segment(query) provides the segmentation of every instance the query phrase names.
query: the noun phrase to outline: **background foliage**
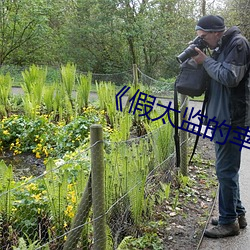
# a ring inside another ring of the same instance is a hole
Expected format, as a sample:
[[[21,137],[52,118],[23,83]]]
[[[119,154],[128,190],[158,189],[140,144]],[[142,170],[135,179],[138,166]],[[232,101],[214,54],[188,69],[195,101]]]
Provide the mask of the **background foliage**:
[[[249,27],[249,2],[245,0],[226,0],[222,1],[206,0],[104,0],[17,0],[13,1],[1,1],[0,6],[0,44],[0,65],[14,64],[20,66],[35,64],[48,65],[60,65],[69,62],[76,64],[81,71],[103,73],[118,72],[130,69],[132,64],[137,64],[144,73],[155,78],[163,77],[168,78],[175,76],[178,70],[178,64],[175,59],[176,55],[180,53],[195,36],[194,25],[199,17],[206,14],[219,14],[224,17],[227,26],[239,25],[245,35],[249,38],[250,34]]]

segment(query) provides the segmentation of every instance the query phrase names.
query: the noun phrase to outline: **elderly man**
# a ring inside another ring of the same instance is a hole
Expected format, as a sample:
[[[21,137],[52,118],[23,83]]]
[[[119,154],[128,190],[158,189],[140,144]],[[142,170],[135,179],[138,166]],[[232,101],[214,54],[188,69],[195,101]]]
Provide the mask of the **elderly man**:
[[[241,149],[239,141],[243,143],[250,124],[250,79],[249,75],[250,55],[250,48],[249,43],[236,26],[232,27],[226,30],[223,17],[213,15],[209,15],[201,18],[198,22],[195,28],[197,35],[204,39],[208,46],[213,52],[211,57],[207,56],[201,50],[195,48],[199,55],[193,57],[197,64],[203,64],[204,67],[211,79],[208,89],[208,98],[206,116],[208,117],[207,122],[214,134],[214,139],[216,158],[216,172],[219,183],[219,218],[212,219],[213,227],[204,231],[207,237],[217,238],[238,235],[241,228],[245,228],[247,224],[245,216],[246,211],[242,204],[240,199],[239,182],[239,173],[241,157]]]

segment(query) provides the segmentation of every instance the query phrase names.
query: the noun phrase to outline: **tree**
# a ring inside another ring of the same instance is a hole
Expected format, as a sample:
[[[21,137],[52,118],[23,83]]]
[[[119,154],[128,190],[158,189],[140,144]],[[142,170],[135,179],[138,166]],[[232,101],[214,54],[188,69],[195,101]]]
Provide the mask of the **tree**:
[[[0,41],[1,45],[0,52],[0,66],[15,53],[27,43],[30,41],[33,41],[43,33],[44,26],[43,26],[46,15],[46,8],[43,7],[42,1],[35,0],[31,1],[27,0],[9,0],[5,1],[0,1],[0,34],[1,32]],[[26,54],[31,53],[38,48],[42,46],[40,38],[38,43],[33,43],[34,47],[27,49]]]
[[[247,0],[225,0],[223,6],[222,14],[228,27],[233,26],[239,26],[243,34],[249,39],[250,39],[250,2]]]

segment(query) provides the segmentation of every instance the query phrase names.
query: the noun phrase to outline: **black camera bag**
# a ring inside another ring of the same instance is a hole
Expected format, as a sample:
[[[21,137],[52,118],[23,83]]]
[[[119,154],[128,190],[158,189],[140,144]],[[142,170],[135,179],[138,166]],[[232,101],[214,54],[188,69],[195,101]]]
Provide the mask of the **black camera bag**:
[[[198,65],[192,58],[188,59],[180,65],[180,72],[175,82],[176,91],[184,95],[187,95],[192,97],[197,96],[201,96],[205,91],[207,87],[207,82],[209,78],[208,74],[207,73],[202,65]]]
[[[201,96],[204,92],[205,94],[202,106],[201,114],[203,115],[205,111],[207,100],[207,89],[209,77],[203,66],[204,65],[199,65],[191,58],[183,62],[180,67],[181,69],[179,74],[175,82],[174,99],[174,109],[178,111],[178,92],[184,95],[187,95],[192,97],[197,96]],[[178,129],[179,120],[177,111],[174,113],[175,133],[174,138],[175,142],[176,152],[176,166],[180,168],[180,145]],[[198,131],[192,153],[190,158],[189,163],[190,164],[195,153],[199,138],[199,135],[203,121],[203,119],[200,119],[200,130]]]

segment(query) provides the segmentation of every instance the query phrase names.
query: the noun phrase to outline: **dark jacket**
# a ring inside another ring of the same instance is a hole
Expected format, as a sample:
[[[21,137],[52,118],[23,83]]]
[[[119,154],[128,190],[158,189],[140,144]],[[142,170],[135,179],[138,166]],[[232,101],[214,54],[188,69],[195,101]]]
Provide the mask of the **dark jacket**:
[[[250,126],[250,78],[249,74],[250,56],[250,47],[248,42],[245,37],[242,36],[240,31],[237,27],[233,27],[227,30],[222,38],[221,44],[218,49],[214,51],[212,57],[207,57],[203,64],[205,69],[211,78],[208,95],[208,100],[206,114],[208,117],[208,121],[212,119],[216,121],[218,126],[225,120],[225,124],[235,127],[239,126],[242,127]]]

